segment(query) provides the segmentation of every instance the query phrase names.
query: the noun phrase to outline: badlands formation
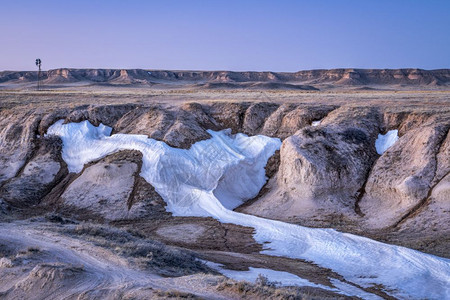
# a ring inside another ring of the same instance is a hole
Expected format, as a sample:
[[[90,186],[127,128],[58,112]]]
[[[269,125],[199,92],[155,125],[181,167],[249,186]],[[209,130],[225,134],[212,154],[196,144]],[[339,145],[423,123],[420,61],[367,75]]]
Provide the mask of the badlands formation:
[[[324,70],[293,73],[249,72],[179,72],[136,70],[78,70],[62,69],[45,72],[44,91],[31,91],[34,72],[2,72],[0,76],[0,298],[15,299],[37,295],[41,298],[77,297],[91,299],[194,297],[226,299],[282,298],[293,297],[387,299],[450,299],[450,134],[449,70]],[[256,281],[253,285],[239,280]]]

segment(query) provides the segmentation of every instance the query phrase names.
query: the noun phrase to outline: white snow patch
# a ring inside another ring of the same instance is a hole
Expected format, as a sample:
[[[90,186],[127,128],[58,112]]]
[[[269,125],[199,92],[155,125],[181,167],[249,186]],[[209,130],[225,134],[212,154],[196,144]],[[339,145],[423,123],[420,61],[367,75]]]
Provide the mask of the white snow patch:
[[[328,286],[313,283],[308,280],[288,272],[271,270],[271,269],[249,267],[249,271],[240,271],[225,269],[222,265],[208,261],[204,261],[208,266],[216,270],[227,277],[231,278],[238,281],[242,280],[255,283],[260,274],[264,276],[271,282],[278,286],[287,286],[310,287],[318,288],[329,291],[342,294],[348,296],[354,296],[366,299],[371,299],[378,300],[383,298],[365,291],[356,287],[333,278],[331,281],[336,288],[332,288]]]
[[[391,296],[406,298],[450,299],[450,260],[426,254],[406,248],[382,243],[365,238],[328,229],[313,229],[235,212],[226,208],[233,208],[241,202],[256,196],[266,181],[264,168],[267,161],[281,145],[281,140],[262,136],[249,137],[243,134],[231,135],[230,131],[208,131],[213,138],[195,143],[189,150],[173,148],[162,142],[151,139],[143,135],[117,134],[110,136],[111,128],[103,126],[95,127],[86,121],[79,123],[63,124],[62,120],[49,127],[48,133],[60,136],[63,142],[63,157],[71,172],[80,172],[84,164],[121,150],[139,150],[143,153],[142,177],[151,184],[167,204],[167,210],[177,216],[210,216],[224,223],[231,223],[255,228],[255,240],[262,244],[269,242],[269,249],[262,251],[266,254],[308,260],[341,274],[348,281],[363,287],[383,285]]]
[[[305,286],[325,289],[330,291],[330,288],[325,286],[313,283],[307,280],[290,273],[282,271],[277,271],[269,269],[249,267],[249,271],[242,271],[230,270],[222,268],[220,271],[223,275],[238,281],[243,280],[255,283],[259,275],[265,276],[271,282],[277,285],[282,286],[298,286],[300,287]],[[337,291],[335,288],[333,291]]]
[[[314,121],[310,124],[313,126],[319,126],[321,124],[322,120],[317,120],[319,121]]]
[[[148,74],[149,75],[151,75],[153,73],[149,71]]]
[[[101,124],[97,127],[93,126],[90,122],[86,121],[79,123],[75,123],[63,124],[65,120],[59,120],[49,128],[47,132],[44,136],[55,135],[59,136],[63,142],[62,158],[67,163],[69,171],[79,173],[83,168],[84,164],[96,159],[103,157],[112,152],[108,152],[108,149],[99,146],[102,141],[111,134],[112,128]],[[146,135],[141,137],[146,138]],[[67,145],[71,145],[68,148]]]
[[[389,130],[385,135],[379,134],[377,140],[375,141],[375,145],[377,153],[381,155],[389,148],[399,139],[398,134],[398,130]]]
[[[354,296],[367,300],[381,300],[384,299],[374,294],[369,293],[365,291],[347,283],[345,283],[336,279],[333,278],[329,281],[343,294],[349,296]]]
[[[269,269],[261,268],[257,268],[249,267],[249,271],[239,271],[227,269],[224,268],[223,265],[207,261],[205,262],[208,266],[216,270],[227,277],[231,278],[238,281],[244,280],[250,282],[255,283],[259,275],[265,276],[270,282],[274,283],[278,286],[306,286],[320,288],[329,290],[330,288],[322,285],[313,283],[294,274],[282,271],[277,271]]]

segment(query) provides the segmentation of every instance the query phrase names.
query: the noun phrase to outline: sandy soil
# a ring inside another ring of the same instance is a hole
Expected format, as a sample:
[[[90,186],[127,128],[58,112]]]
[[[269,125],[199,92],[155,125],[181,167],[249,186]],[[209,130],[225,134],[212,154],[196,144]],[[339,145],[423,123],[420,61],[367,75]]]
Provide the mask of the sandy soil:
[[[27,222],[2,224],[0,231],[0,243],[2,252],[13,258],[10,265],[5,263],[11,259],[3,259],[3,264],[0,268],[1,277],[11,279],[1,281],[0,288],[0,294],[7,299],[33,294],[32,290],[38,288],[38,282],[46,286],[47,292],[51,292],[54,299],[69,298],[79,295],[83,295],[88,298],[117,297],[117,292],[125,293],[133,293],[141,298],[151,297],[155,293],[160,290],[164,291],[175,290],[185,293],[191,293],[201,297],[213,299],[227,299],[214,290],[213,286],[201,288],[199,284],[193,286],[188,282],[196,280],[190,276],[176,280],[167,279],[149,271],[144,271],[130,265],[127,260],[102,247],[98,247],[88,242],[57,233],[52,225],[47,224],[43,226]],[[66,274],[55,275],[55,269],[65,267]],[[33,291],[45,299],[45,293],[38,290]],[[35,272],[45,267],[49,268],[44,272]],[[201,275],[197,281],[204,281]],[[17,259],[22,255],[23,260]],[[38,281],[43,278],[43,282]]]

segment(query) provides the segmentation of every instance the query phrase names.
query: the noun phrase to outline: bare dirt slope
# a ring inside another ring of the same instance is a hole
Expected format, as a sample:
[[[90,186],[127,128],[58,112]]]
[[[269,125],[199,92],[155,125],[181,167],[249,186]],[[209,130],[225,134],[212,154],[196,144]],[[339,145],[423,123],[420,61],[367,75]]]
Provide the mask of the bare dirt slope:
[[[159,276],[156,271],[151,272],[141,269],[125,258],[120,256],[106,248],[97,246],[91,242],[78,239],[58,232],[52,224],[47,223],[44,228],[36,223],[2,224],[0,231],[1,252],[3,257],[0,261],[0,273],[2,279],[0,285],[0,295],[4,299],[12,299],[27,298],[31,295],[44,299],[49,295],[54,299],[68,298],[87,299],[114,299],[131,297],[135,299],[145,299],[164,296],[164,291],[176,290],[181,295],[189,295],[214,299],[228,299],[216,291],[213,284],[208,287],[208,279],[213,283],[222,280],[219,276],[205,275],[188,276],[175,281]],[[193,287],[189,281],[198,282],[197,286]],[[200,281],[205,282],[203,291]]]

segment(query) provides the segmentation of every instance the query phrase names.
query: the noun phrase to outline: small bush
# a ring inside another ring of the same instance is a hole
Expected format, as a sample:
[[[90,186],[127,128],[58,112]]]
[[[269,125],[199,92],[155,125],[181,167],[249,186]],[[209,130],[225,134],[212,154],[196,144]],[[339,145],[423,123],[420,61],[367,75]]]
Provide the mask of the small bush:
[[[161,297],[165,299],[169,298],[184,299],[202,299],[197,296],[193,294],[189,293],[187,293],[175,290],[163,291],[160,290],[156,292],[157,296]]]
[[[281,285],[281,283],[279,282],[273,282],[269,281],[268,277],[265,276],[261,274],[259,274],[255,282],[255,284],[260,286],[267,287],[276,287],[277,285]]]
[[[27,252],[32,253],[36,253],[41,251],[39,247],[33,246],[27,248]]]
[[[13,262],[8,258],[4,257],[0,259],[0,268],[12,268],[14,266]]]
[[[23,256],[25,255],[26,256],[35,254],[41,251],[39,247],[35,246],[31,246],[24,250],[20,250],[18,253],[18,255]]]
[[[45,215],[45,219],[50,222],[54,223],[65,224],[74,224],[78,223],[74,221],[63,217],[58,214],[54,213],[49,213]]]

